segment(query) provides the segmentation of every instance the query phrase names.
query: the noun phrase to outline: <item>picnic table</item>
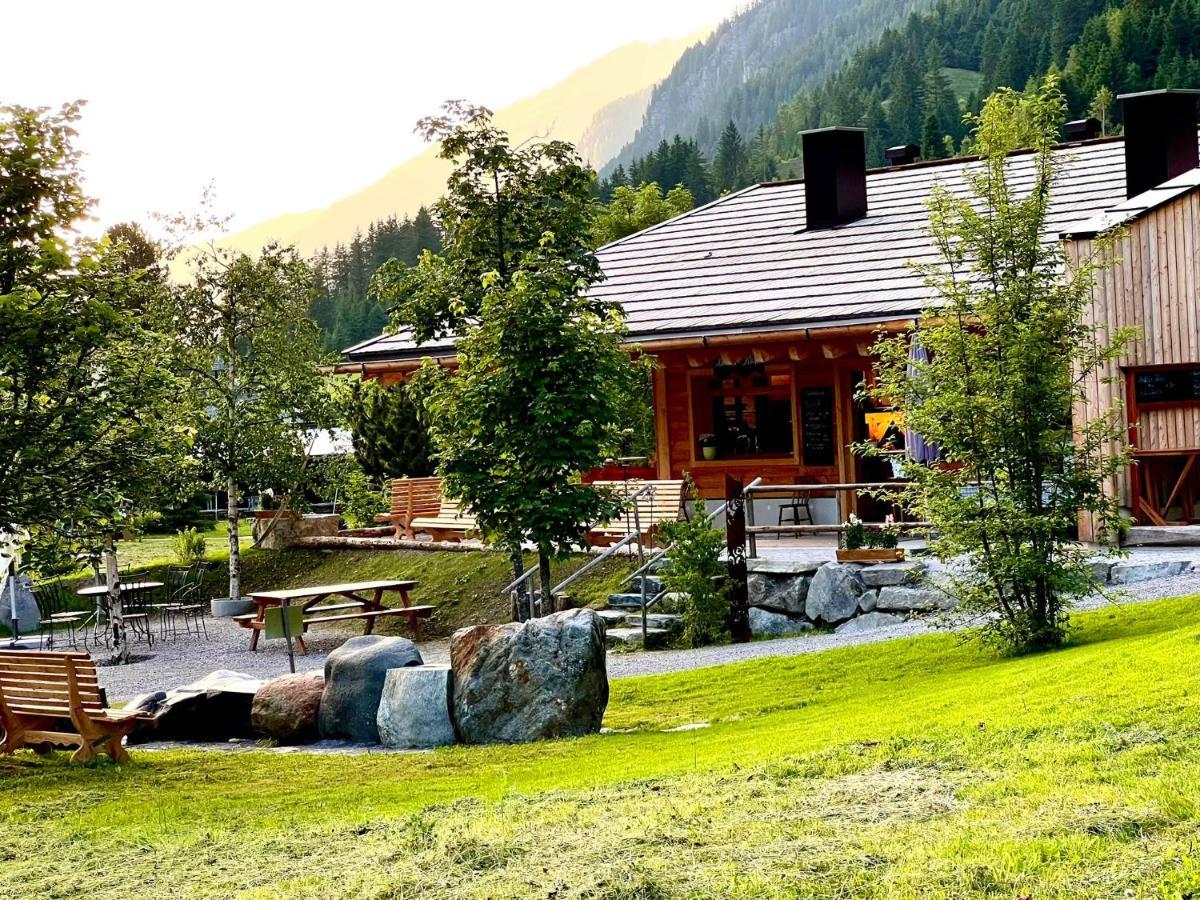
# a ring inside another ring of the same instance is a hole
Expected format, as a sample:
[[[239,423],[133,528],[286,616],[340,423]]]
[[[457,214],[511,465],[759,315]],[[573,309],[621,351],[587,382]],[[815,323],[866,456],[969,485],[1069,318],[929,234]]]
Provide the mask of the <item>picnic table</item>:
[[[432,605],[411,605],[409,592],[418,586],[418,582],[411,580],[387,580],[317,586],[313,587],[250,593],[247,598],[255,604],[256,612],[234,617],[238,624],[251,630],[250,650],[256,650],[260,634],[266,627],[266,611],[271,608],[299,604],[304,612],[303,629],[305,633],[314,624],[362,619],[365,623],[364,634],[371,634],[376,620],[388,616],[406,617],[415,640],[420,638],[420,619],[430,617],[436,608]],[[388,607],[383,604],[383,597],[390,592],[399,594],[401,607]],[[297,635],[296,640],[301,653],[307,652],[303,637]],[[343,601],[319,606],[331,597]]]

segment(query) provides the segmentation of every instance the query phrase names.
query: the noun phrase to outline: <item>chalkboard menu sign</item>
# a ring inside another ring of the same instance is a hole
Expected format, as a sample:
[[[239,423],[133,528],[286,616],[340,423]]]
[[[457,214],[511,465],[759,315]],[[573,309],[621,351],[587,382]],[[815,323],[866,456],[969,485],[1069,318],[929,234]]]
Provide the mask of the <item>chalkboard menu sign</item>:
[[[820,387],[812,387],[801,390],[801,418],[803,462],[807,466],[831,466],[835,464],[834,411],[834,392],[832,388]]]
[[[1162,403],[1187,403],[1200,402],[1200,368],[1188,369],[1148,370],[1136,372],[1134,378],[1135,398],[1139,405]]]

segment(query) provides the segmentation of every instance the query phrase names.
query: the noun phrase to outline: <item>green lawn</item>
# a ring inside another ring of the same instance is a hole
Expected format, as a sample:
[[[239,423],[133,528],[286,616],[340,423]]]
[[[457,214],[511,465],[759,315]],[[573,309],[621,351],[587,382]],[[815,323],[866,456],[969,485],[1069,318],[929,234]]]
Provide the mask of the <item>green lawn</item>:
[[[1200,888],[1200,610],[1194,597],[1080,615],[1073,646],[1053,654],[1005,660],[949,634],[616,683],[605,724],[616,733],[533,746],[448,749],[431,754],[352,757],[142,751],[130,767],[73,768],[24,754],[0,765],[0,890],[28,897],[739,897],[1192,897]],[[666,732],[699,721],[709,728]]]
[[[116,546],[120,566],[142,567],[166,565],[175,561],[172,546],[173,534],[148,534],[133,540],[119,541]],[[214,558],[225,559],[228,555],[228,525],[224,522],[216,522],[198,530],[206,540],[208,552]],[[252,524],[248,519],[239,522],[239,537],[242,547],[250,546]]]

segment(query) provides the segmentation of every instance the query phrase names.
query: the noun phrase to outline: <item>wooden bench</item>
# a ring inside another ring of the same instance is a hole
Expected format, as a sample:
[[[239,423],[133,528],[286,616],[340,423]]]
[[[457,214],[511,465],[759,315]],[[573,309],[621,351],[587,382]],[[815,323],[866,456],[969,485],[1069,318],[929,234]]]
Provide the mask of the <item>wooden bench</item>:
[[[377,517],[377,521],[389,521],[395,527],[397,539],[411,539],[415,537],[415,532],[411,526],[414,519],[418,517],[438,517],[442,504],[442,479],[438,477],[392,479],[391,485],[390,509],[388,514]]]
[[[408,524],[412,533],[427,533],[436,541],[445,541],[458,542],[479,532],[476,517],[464,511],[456,501],[442,500],[437,515],[416,517]]]
[[[108,754],[116,763],[129,760],[122,741],[148,713],[119,711],[106,708],[95,664],[88,654],[36,651],[0,651],[0,722],[5,732],[0,753],[10,754],[22,746],[28,746],[40,753],[46,752],[46,745],[77,747],[71,758],[72,763],[85,763],[95,758],[97,751]]]
[[[610,489],[625,497],[630,497],[647,486],[653,486],[653,492],[638,497],[611,521],[594,527],[586,534],[589,545],[606,546],[616,542],[633,532],[639,525],[644,539],[652,540],[662,524],[679,520],[683,516],[684,484],[683,480],[631,480],[618,482],[592,482],[595,487]],[[634,512],[634,504],[637,510],[636,518]]]

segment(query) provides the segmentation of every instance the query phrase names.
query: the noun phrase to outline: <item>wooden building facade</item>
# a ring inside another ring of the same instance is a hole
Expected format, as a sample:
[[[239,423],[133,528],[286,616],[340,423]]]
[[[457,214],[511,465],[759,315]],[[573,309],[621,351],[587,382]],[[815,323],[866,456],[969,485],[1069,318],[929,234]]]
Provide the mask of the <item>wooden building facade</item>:
[[[912,147],[894,156],[899,165],[867,171],[862,130],[834,128],[804,134],[805,179],[753,186],[598,250],[605,278],[592,293],[623,308],[631,344],[658,360],[654,383],[656,447],[653,465],[659,478],[693,477],[705,497],[720,497],[725,474],[777,484],[824,484],[888,480],[887,460],[863,460],[849,448],[859,441],[893,441],[902,424],[856,400],[857,386],[872,375],[872,346],[879,333],[909,331],[935,300],[912,264],[938,260],[928,232],[927,200],[935,183],[963,195],[977,159],[912,162]],[[1046,240],[1067,240],[1068,257],[1083,258],[1097,234],[1117,224],[1130,227],[1117,264],[1096,288],[1094,316],[1113,329],[1130,323],[1142,328],[1141,338],[1122,360],[1116,389],[1097,381],[1076,414],[1086,416],[1127,399],[1132,440],[1153,479],[1126,477],[1113,486],[1141,523],[1194,520],[1200,493],[1200,345],[1198,224],[1196,96],[1191,92],[1157,92],[1125,98],[1126,137],[1095,137],[1096,122],[1074,123],[1073,141],[1057,148],[1060,175],[1051,199]],[[347,350],[341,370],[388,379],[402,379],[422,356],[453,360],[452,342],[418,346],[403,332],[377,338]],[[1033,154],[1016,153],[1008,176],[1015,190],[1033,183]]]

